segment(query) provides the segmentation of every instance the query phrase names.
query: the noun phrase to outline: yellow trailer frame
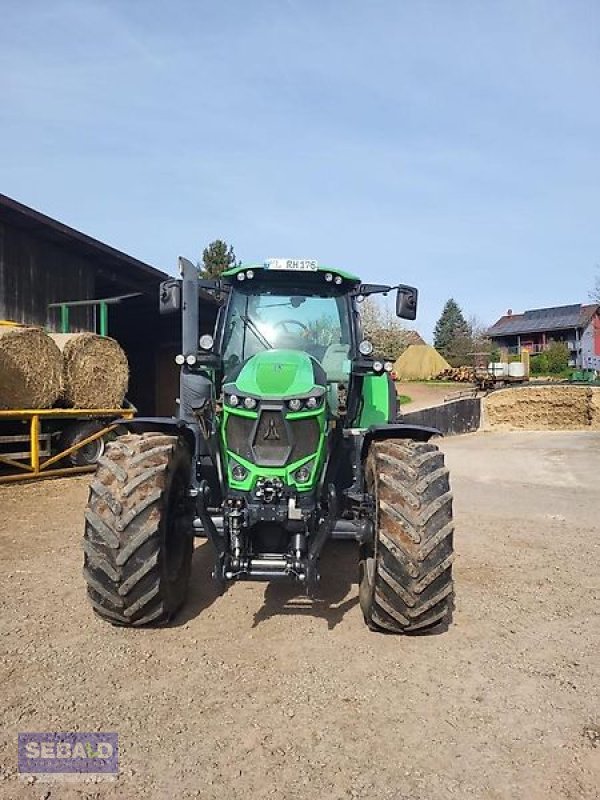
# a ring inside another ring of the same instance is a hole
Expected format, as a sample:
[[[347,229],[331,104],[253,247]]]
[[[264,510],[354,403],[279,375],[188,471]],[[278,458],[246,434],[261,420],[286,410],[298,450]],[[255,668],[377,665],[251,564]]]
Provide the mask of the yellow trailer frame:
[[[0,474],[0,484],[9,482],[60,476],[95,471],[95,465],[66,467],[49,469],[53,465],[90,443],[106,435],[117,428],[116,419],[133,419],[136,409],[131,406],[123,409],[30,409],[0,410],[0,424],[5,420],[29,422],[29,451],[25,461],[20,461],[0,454],[0,464],[11,467],[16,471],[10,474]],[[40,443],[41,431],[41,421],[48,418],[57,420],[88,419],[106,419],[106,425],[100,430],[71,446],[42,460]]]

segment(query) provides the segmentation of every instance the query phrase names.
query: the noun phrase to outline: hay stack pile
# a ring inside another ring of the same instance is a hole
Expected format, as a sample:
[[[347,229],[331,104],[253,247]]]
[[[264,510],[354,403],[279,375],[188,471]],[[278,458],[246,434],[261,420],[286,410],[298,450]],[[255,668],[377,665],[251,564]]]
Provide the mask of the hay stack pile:
[[[450,368],[448,362],[430,345],[422,344],[424,345],[410,345],[397,360],[394,365],[394,370],[398,376],[398,380],[427,380],[433,378],[443,371]]]
[[[119,344],[113,339],[90,333],[52,334],[51,337],[62,353],[62,402],[69,407],[82,408],[121,408],[127,389],[129,374],[127,358]]]
[[[588,387],[570,386],[561,384],[554,386],[545,386],[499,390],[488,395],[484,401],[487,421],[490,427],[511,430],[517,429],[542,430],[582,430],[590,426],[592,392]]]
[[[600,388],[591,388],[590,409],[590,424],[593,430],[600,430]]]
[[[0,326],[0,408],[16,409],[45,408],[53,407],[59,397],[61,389],[62,357],[57,345],[41,329],[26,327]]]

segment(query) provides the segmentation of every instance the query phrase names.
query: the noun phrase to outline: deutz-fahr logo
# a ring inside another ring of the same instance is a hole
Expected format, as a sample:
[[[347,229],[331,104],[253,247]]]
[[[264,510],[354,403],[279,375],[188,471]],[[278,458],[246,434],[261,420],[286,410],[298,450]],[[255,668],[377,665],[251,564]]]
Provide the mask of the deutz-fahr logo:
[[[280,435],[278,431],[274,420],[270,419],[268,423],[267,429],[263,437],[264,441],[269,441],[280,440]]]

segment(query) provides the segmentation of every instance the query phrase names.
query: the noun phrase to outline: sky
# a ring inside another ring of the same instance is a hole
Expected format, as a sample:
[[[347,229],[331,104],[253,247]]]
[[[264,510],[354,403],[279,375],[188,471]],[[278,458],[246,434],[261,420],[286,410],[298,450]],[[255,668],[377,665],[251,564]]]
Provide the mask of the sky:
[[[359,274],[365,281],[416,285],[421,292],[417,328],[428,338],[447,298],[454,297],[466,313],[490,324],[506,311],[586,301],[600,263],[600,2],[556,1],[298,0],[51,0],[0,0],[0,192],[172,274],[179,254],[198,260],[205,245],[216,238],[226,239],[245,263],[272,257],[309,258]]]

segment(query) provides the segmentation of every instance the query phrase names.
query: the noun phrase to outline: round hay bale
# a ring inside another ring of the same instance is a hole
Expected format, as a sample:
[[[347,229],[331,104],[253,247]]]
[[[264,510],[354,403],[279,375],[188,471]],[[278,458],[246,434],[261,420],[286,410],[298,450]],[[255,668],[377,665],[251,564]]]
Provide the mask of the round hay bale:
[[[62,357],[59,349],[49,336],[40,328],[4,326],[3,324],[0,328],[0,408],[9,409],[51,408],[60,396],[61,386]]]
[[[76,334],[52,334],[52,338],[62,352],[62,398],[64,403],[75,408],[118,408],[122,406],[128,386],[129,370],[126,356],[122,348],[114,339],[90,333],[78,333]]]

